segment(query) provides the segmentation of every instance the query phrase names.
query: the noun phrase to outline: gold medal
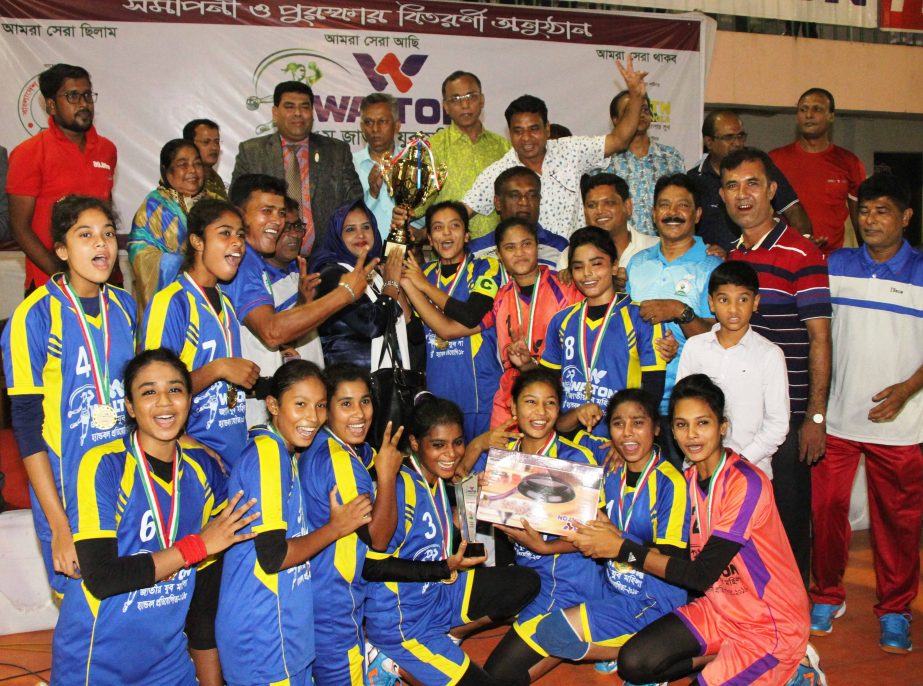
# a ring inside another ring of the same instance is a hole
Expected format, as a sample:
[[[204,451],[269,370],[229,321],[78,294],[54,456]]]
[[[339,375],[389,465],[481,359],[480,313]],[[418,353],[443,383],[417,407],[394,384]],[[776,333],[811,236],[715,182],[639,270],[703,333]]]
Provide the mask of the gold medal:
[[[437,336],[434,341],[434,345],[440,350],[445,350],[449,347],[449,342],[442,338]]]
[[[238,393],[237,388],[231,385],[228,385],[227,396],[227,407],[233,410],[236,406],[238,402]]]
[[[105,404],[96,404],[91,411],[91,420],[92,426],[96,429],[106,431],[113,429],[116,425],[117,421],[117,414],[115,410],[111,405]]]
[[[585,385],[585,400],[590,401],[592,397],[592,385],[588,380]]]

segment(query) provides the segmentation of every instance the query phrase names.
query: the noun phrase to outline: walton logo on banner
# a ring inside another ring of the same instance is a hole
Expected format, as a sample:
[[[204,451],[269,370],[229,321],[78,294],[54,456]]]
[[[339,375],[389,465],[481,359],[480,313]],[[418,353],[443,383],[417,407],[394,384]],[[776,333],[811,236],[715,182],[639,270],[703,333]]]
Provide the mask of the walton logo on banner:
[[[419,73],[428,56],[416,54],[408,56],[402,64],[399,58],[393,52],[388,52],[376,65],[374,59],[371,55],[363,53],[353,53],[358,63],[371,84],[376,91],[381,92],[387,88],[388,84],[384,76],[390,76],[394,85],[400,93],[407,93],[413,86],[413,81],[409,78]]]

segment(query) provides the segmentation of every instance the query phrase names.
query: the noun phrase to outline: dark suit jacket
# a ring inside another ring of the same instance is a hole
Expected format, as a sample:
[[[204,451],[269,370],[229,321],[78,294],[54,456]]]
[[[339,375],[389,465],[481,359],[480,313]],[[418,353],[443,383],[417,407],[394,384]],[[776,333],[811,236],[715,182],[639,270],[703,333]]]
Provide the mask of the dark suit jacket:
[[[326,232],[330,218],[336,208],[349,201],[361,199],[363,194],[361,184],[355,170],[350,149],[346,143],[326,136],[311,133],[309,138],[311,206],[316,236],[314,245],[318,245]],[[265,174],[285,180],[285,174],[281,141],[278,132],[244,141],[240,144],[231,181],[232,185],[240,175],[257,173]]]

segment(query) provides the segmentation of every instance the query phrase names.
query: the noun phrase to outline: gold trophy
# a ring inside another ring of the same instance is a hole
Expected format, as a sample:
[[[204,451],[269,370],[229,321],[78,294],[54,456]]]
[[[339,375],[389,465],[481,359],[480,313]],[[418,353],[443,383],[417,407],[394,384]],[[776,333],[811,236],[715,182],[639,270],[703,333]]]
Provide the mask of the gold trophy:
[[[437,165],[428,141],[422,133],[418,132],[396,156],[382,165],[382,176],[395,205],[405,208],[410,217],[417,208],[425,204],[429,197],[440,190],[446,179],[447,172],[444,164]],[[385,258],[395,249],[400,250],[403,258],[410,242],[409,217],[404,225],[396,228],[392,227],[385,242],[384,253]]]
[[[456,501],[460,533],[467,544],[464,557],[480,557],[485,555],[485,544],[476,541],[478,489],[478,477],[475,473],[455,483]]]

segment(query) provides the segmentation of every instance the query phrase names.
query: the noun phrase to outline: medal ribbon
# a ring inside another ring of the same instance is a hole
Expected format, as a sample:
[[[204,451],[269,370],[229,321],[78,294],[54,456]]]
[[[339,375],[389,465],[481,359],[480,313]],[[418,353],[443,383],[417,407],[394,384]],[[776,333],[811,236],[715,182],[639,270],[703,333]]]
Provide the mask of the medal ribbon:
[[[539,291],[541,283],[541,271],[536,279],[529,308],[529,313],[527,325],[527,336],[526,341],[531,355],[532,349],[532,334],[535,316],[536,305],[538,301]],[[521,333],[523,332],[522,307],[520,300],[521,296],[521,292],[518,285],[514,283],[517,297],[516,302],[516,309],[518,325]]]
[[[136,461],[141,478],[142,487],[152,513],[157,536],[163,550],[171,547],[176,540],[179,522],[180,493],[179,468],[179,453],[174,445],[174,452],[172,486],[173,489],[169,521],[165,521],[160,505],[155,493],[153,480],[146,455],[139,442],[136,431],[131,434],[131,443],[130,447]]]
[[[602,348],[602,343],[609,326],[614,309],[620,300],[617,294],[614,296],[605,313],[599,333],[593,344],[592,348],[588,355],[587,344],[587,330],[589,326],[588,315],[588,301],[584,300],[581,307],[580,324],[578,331],[578,352],[584,370],[586,382],[592,384],[592,371],[595,367]]]
[[[349,445],[335,434],[333,432],[328,426],[324,426],[325,431],[334,439],[334,441],[344,449],[353,457],[361,463],[362,461],[355,450]]]
[[[631,503],[623,517],[623,509],[624,501],[627,491],[627,465],[623,465],[619,483],[618,514],[619,530],[626,531],[630,523],[634,508],[639,496],[652,472],[657,461],[658,453],[653,451],[638,480],[635,487],[634,496]]]
[[[436,512],[443,530],[442,542],[443,548],[443,559],[447,559],[450,556],[453,549],[453,531],[451,517],[451,511],[443,478],[436,476],[439,493],[441,507],[437,507],[435,499],[420,465],[415,455],[411,453],[409,459],[411,466],[421,477],[427,485],[426,490],[433,508]]]
[[[88,320],[79,298],[72,289],[65,275],[62,279],[61,287],[76,313],[79,326],[87,347],[89,354],[91,370],[100,404],[109,406],[110,400],[110,382],[108,364],[111,340],[110,336],[107,303],[102,286],[99,293],[101,326],[105,355],[102,362],[90,331]]]
[[[226,357],[233,357],[232,335],[229,317],[224,305],[224,300],[219,289],[219,303],[221,307],[220,314],[214,308],[203,290],[187,272],[184,275],[193,288],[201,297],[209,311],[217,322],[222,333],[226,346]]]
[[[447,293],[448,297],[452,297],[461,276],[465,270],[468,262],[468,255],[466,255],[455,274],[449,286]],[[441,281],[441,271],[439,271],[439,265],[437,265],[437,288],[439,288],[439,284]]]
[[[553,431],[537,454],[541,456],[550,456],[551,449],[557,439],[557,435],[556,431]],[[515,451],[521,451],[522,439],[518,439],[515,444]]]
[[[707,532],[706,539],[711,533],[711,517],[714,498],[713,488],[717,480],[717,477],[724,467],[727,459],[727,451],[723,450],[722,457],[717,467],[709,479],[707,496],[708,500],[707,511]],[[706,533],[701,530],[702,521],[699,514],[701,509],[698,486],[694,483],[693,487],[695,498],[695,510],[696,518],[699,523],[700,533]]]

